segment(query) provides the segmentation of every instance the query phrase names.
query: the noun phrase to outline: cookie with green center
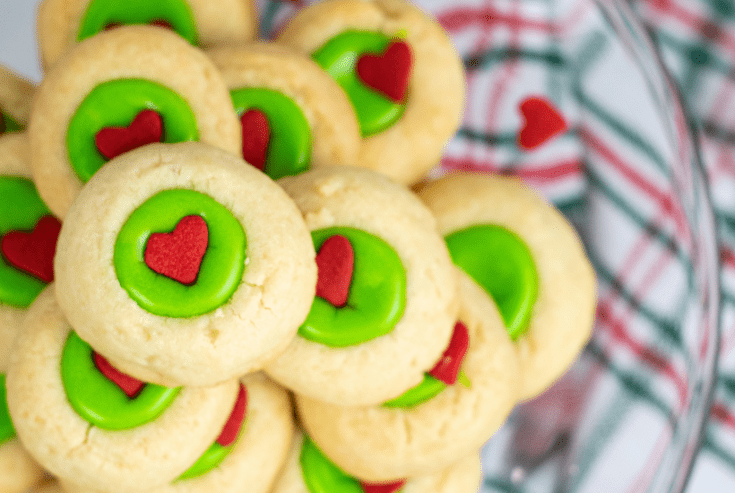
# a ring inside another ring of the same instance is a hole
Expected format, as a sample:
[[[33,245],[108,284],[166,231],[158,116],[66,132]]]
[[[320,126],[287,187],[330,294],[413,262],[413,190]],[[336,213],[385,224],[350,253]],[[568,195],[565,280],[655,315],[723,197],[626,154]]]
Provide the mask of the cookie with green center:
[[[70,210],[60,235],[55,263],[56,288],[60,306],[80,336],[122,370],[142,380],[165,385],[209,385],[255,371],[286,347],[309,312],[316,282],[315,255],[311,237],[295,204],[277,184],[237,156],[201,143],[153,144],[127,153],[111,161],[88,182]]]
[[[443,241],[437,233],[432,215],[411,192],[374,171],[351,167],[320,167],[278,182],[295,201],[312,233],[319,275],[310,311],[294,339],[284,352],[266,366],[266,371],[276,380],[296,393],[341,405],[372,405],[394,398],[421,382],[425,372],[433,367],[450,339],[458,308],[455,272]]]
[[[276,40],[309,55],[342,86],[355,108],[363,138],[356,165],[382,172],[400,183],[409,184],[417,182],[434,166],[441,156],[445,145],[459,127],[463,110],[465,86],[462,63],[448,35],[436,21],[414,6],[402,0],[380,0],[368,2],[360,0],[328,0],[311,5],[298,12]]]
[[[478,490],[481,477],[481,466],[478,451],[461,458],[444,468],[436,468],[429,474],[410,478],[380,483],[369,483],[350,476],[335,465],[304,433],[298,433],[295,438],[285,465],[271,493],[474,493]]]
[[[216,464],[210,463],[211,468],[207,470],[199,470],[197,475],[193,467],[173,482],[150,490],[139,489],[140,493],[207,493],[216,491],[223,493],[243,491],[243,485],[247,485],[247,491],[251,493],[268,493],[286,458],[294,433],[294,425],[291,405],[287,392],[268,379],[261,373],[255,373],[240,379],[247,396],[247,408],[241,430],[233,444],[227,446],[227,451]],[[68,481],[63,481],[65,490],[70,493],[106,493],[110,490],[93,490],[75,485]]]
[[[193,45],[205,48],[228,44],[242,44],[257,38],[257,19],[254,0],[220,0],[215,4],[207,0],[160,0],[153,2],[146,0],[131,0],[124,2],[105,0],[44,0],[39,4],[38,17],[39,48],[42,66],[48,68],[55,64],[65,52],[73,48],[75,44],[100,32],[126,24],[148,24],[166,27],[179,35]]]
[[[461,306],[450,350],[454,345],[461,327],[466,327],[469,343],[466,353],[447,351],[427,379],[442,378],[454,375],[456,380],[450,385],[442,384],[438,394],[408,401],[408,394],[418,391],[413,389],[403,396],[386,404],[375,406],[335,406],[297,395],[296,400],[302,424],[317,445],[337,464],[350,474],[373,481],[387,481],[393,478],[427,474],[479,449],[503,423],[517,401],[522,372],[514,346],[507,335],[503,321],[494,303],[472,279],[458,270],[460,278],[460,292]],[[406,427],[411,429],[410,436],[405,433]]]
[[[273,44],[260,43],[242,47],[219,48],[208,53],[220,70],[231,92],[236,111],[243,127],[243,156],[246,161],[262,170],[274,179],[297,174],[315,166],[332,165],[354,165],[360,143],[360,137],[354,110],[338,84],[313,61],[301,53]]]
[[[434,213],[456,264],[477,282],[495,301],[518,351],[523,382],[520,399],[525,400],[540,393],[562,375],[579,354],[589,337],[593,326],[596,303],[596,289],[595,274],[576,231],[560,212],[517,179],[468,173],[454,173],[423,186],[418,194]]]
[[[35,86],[29,81],[19,76],[4,66],[0,64],[0,135],[7,132],[15,132],[21,130],[28,124],[32,100],[35,90]]]
[[[83,185],[106,163],[115,156],[154,142],[171,143],[189,141],[200,141],[237,154],[241,146],[240,127],[232,108],[229,92],[215,66],[201,51],[167,30],[148,26],[124,26],[84,40],[64,57],[64,62],[55,66],[39,86],[28,131],[31,142],[31,166],[34,179],[41,195],[55,214],[62,218]]]
[[[53,286],[49,286],[36,299],[29,310],[6,376],[8,408],[19,438],[35,458],[54,475],[77,482],[91,488],[107,488],[114,484],[117,491],[138,491],[167,483],[182,474],[207,448],[218,435],[231,410],[237,394],[238,385],[235,379],[212,387],[186,387],[176,391],[176,395],[161,406],[159,402],[144,395],[151,384],[145,383],[140,394],[127,395],[118,377],[101,366],[86,343],[75,336],[73,330],[63,315],[55,299]],[[105,418],[133,419],[126,424],[110,428],[79,409],[101,410]],[[70,395],[69,388],[77,389],[80,381],[93,386],[94,392]],[[159,405],[158,411],[140,420],[142,411]]]

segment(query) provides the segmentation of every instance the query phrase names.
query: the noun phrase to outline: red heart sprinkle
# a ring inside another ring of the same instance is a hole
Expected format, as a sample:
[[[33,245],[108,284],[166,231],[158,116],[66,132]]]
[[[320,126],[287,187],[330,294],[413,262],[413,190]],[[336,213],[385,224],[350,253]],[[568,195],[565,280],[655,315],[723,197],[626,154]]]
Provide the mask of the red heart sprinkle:
[[[404,486],[406,482],[405,479],[390,483],[372,483],[362,482],[360,483],[365,493],[393,493],[397,492],[400,488]]]
[[[147,242],[144,254],[144,261],[151,269],[158,273],[184,284],[189,285],[194,283],[198,274],[201,262],[208,245],[208,229],[207,224],[201,216],[195,215],[182,217],[172,233],[152,233]]]
[[[160,142],[163,134],[163,123],[160,114],[153,110],[149,109],[144,109],[134,119],[128,127],[106,127],[97,132],[95,139],[95,143],[98,150],[105,158],[110,159],[136,148],[148,144],[156,142]]]
[[[341,235],[335,235],[326,239],[322,245],[316,257],[316,261],[318,269],[318,276],[316,290],[316,296],[324,299],[335,306],[341,307],[346,304],[350,285],[352,281],[354,266],[354,251],[352,245],[346,237]]]
[[[243,113],[241,118],[242,136],[242,153],[244,160],[263,172],[264,170],[271,129],[267,117],[262,111],[255,109],[251,109]]]
[[[469,336],[467,328],[463,323],[458,321],[455,325],[454,330],[449,345],[436,365],[427,373],[450,386],[456,383],[460,368],[467,351],[469,344]]]
[[[41,218],[30,233],[22,231],[11,231],[4,235],[0,243],[0,249],[5,258],[11,265],[36,277],[48,283],[54,280],[53,261],[55,253],[57,240],[61,225],[55,217],[48,215]]]
[[[407,90],[412,64],[412,55],[410,47],[405,41],[392,41],[383,55],[369,54],[363,54],[358,59],[356,68],[358,77],[368,86],[383,94],[395,102],[403,101]]]
[[[242,426],[247,406],[247,392],[244,385],[240,384],[239,392],[234,406],[229,417],[216,441],[216,442],[225,447],[233,443],[236,439]]]
[[[529,150],[534,149],[558,134],[564,132],[567,128],[567,123],[549,101],[539,97],[531,97],[521,102],[519,109],[525,120],[525,124],[518,136],[518,145],[525,150]]]
[[[94,351],[93,355],[95,365],[102,374],[118,386],[131,399],[138,395],[145,383],[131,376],[121,372],[115,368],[102,356]]]

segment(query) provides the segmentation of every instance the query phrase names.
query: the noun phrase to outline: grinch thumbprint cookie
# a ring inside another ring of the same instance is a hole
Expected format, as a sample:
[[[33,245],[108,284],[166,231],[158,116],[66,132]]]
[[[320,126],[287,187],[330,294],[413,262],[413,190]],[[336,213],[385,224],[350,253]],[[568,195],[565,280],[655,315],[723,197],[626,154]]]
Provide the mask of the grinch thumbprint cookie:
[[[15,132],[21,130],[27,125],[31,109],[32,98],[35,91],[34,85],[30,82],[15,74],[4,66],[0,64],[0,135],[6,132]]]
[[[79,335],[124,371],[141,379],[165,385],[209,385],[255,371],[285,348],[310,310],[316,283],[315,253],[310,234],[295,204],[275,182],[234,155],[200,143],[153,144],[124,154],[104,166],[86,185],[71,208],[61,231],[55,260],[56,290],[60,306]]]
[[[237,380],[231,380],[212,387],[190,387],[170,388],[139,381],[116,368],[102,355],[94,351],[70,326],[56,303],[53,286],[49,286],[38,297],[30,308],[12,354],[6,380],[8,408],[19,438],[32,455],[54,475],[103,491],[132,492],[161,485],[175,479],[202,455],[219,434],[230,413],[238,393]]]
[[[496,303],[505,323],[509,336],[515,343],[519,355],[522,378],[521,400],[529,399],[542,392],[564,373],[582,349],[592,330],[596,305],[596,287],[595,274],[576,231],[560,212],[520,181],[514,178],[466,173],[454,173],[423,186],[419,194],[435,215],[454,262],[480,285]]]
[[[386,481],[396,478],[429,474],[439,468],[447,467],[458,458],[476,452],[501,426],[516,403],[521,378],[518,358],[513,344],[507,336],[503,322],[494,304],[473,280],[460,272],[460,292],[461,306],[451,341],[432,369],[427,372],[422,383],[397,398],[377,406],[335,406],[297,395],[296,399],[302,424],[315,443],[337,464],[350,474],[372,481]]]
[[[55,64],[60,57],[77,43],[104,31],[131,24],[147,24],[169,29],[193,45],[206,48],[224,44],[242,44],[255,38],[257,33],[257,19],[254,0],[219,0],[215,2],[208,0],[127,0],[123,2],[115,0],[42,0],[38,10],[38,38],[42,65],[47,68]]]
[[[339,85],[314,62],[302,54],[274,44],[259,43],[243,47],[218,48],[207,53],[220,70],[231,92],[234,106],[242,126],[242,155],[245,160],[274,179],[303,172],[313,166],[326,165],[353,165],[360,145],[360,135],[353,109]]]
[[[173,143],[187,141],[199,141],[236,153],[240,152],[240,126],[234,113],[228,90],[214,65],[202,52],[166,30],[148,26],[126,26],[106,32],[80,43],[48,74],[39,87],[34,102],[29,129],[32,173],[41,195],[55,214],[62,219],[83,185],[110,159],[141,146],[157,142]]]
[[[314,443],[308,436],[299,433],[295,439],[285,466],[274,488],[271,493],[476,493],[481,479],[481,468],[479,454],[475,452],[444,468],[438,467],[430,473],[426,475],[381,482],[370,482],[359,479],[346,473],[331,461]]]
[[[278,180],[297,204],[311,233],[317,254],[318,280],[309,315],[299,329],[298,334],[284,352],[266,366],[266,371],[280,383],[298,394],[341,405],[370,405],[394,398],[421,382],[425,372],[433,366],[449,342],[458,309],[456,272],[430,212],[410,191],[373,171],[351,167],[320,167],[294,177]]]
[[[438,161],[448,140],[452,137],[461,122],[465,87],[463,66],[449,36],[436,21],[414,6],[404,0],[327,0],[310,6],[298,12],[278,37],[278,41],[309,55],[342,86],[355,108],[363,140],[356,165],[378,171],[403,184],[418,182]]]

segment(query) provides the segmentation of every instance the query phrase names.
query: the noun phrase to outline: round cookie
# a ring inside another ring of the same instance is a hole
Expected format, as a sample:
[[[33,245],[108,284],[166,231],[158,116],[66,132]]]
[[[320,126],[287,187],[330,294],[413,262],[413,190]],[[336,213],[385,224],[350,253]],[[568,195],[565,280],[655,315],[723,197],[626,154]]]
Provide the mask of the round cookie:
[[[260,43],[239,47],[229,47],[212,50],[207,53],[219,68],[230,91],[243,128],[243,158],[275,179],[297,174],[313,166],[332,165],[354,165],[360,143],[360,135],[354,111],[339,85],[312,60],[299,53],[272,43]]]
[[[518,350],[523,381],[519,399],[524,400],[539,394],[563,374],[582,349],[589,337],[593,326],[596,304],[596,287],[595,274],[576,231],[560,212],[520,181],[512,178],[468,173],[454,173],[424,185],[418,194],[436,215],[440,230],[447,240],[453,260],[482,286],[495,300]],[[503,257],[504,263],[488,260]]]
[[[495,305],[472,279],[460,272],[460,297],[462,301],[458,319],[464,326],[469,337],[465,355],[446,353],[443,359],[456,357],[458,369],[464,376],[452,385],[444,385],[438,394],[426,400],[420,399],[407,403],[366,407],[347,407],[331,405],[297,395],[296,400],[302,424],[315,443],[345,471],[355,476],[376,482],[427,474],[479,449],[503,423],[516,403],[520,380],[520,369],[516,352]],[[437,380],[428,375],[427,380]]]
[[[150,144],[112,160],[91,179],[72,206],[60,234],[55,261],[56,291],[60,306],[81,337],[123,371],[138,378],[163,385],[209,385],[255,371],[286,347],[309,312],[317,279],[312,240],[296,205],[275,182],[236,156],[200,143]]]
[[[467,456],[445,468],[428,474],[394,482],[395,483],[405,481],[399,490],[385,489],[386,485],[373,485],[373,489],[364,487],[359,480],[346,474],[320,452],[318,448],[309,439],[305,444],[305,436],[299,432],[295,438],[286,463],[271,493],[318,493],[322,492],[347,493],[379,493],[387,491],[399,493],[476,493],[479,487],[481,478],[481,466],[478,452]]]
[[[243,378],[241,382],[247,392],[247,407],[242,432],[231,450],[217,467],[198,476],[185,479],[179,479],[167,485],[151,490],[139,490],[143,493],[178,493],[241,492],[246,484],[248,493],[268,493],[286,458],[294,433],[294,425],[291,404],[287,392],[266,378],[259,372]],[[106,493],[101,490],[93,490],[75,485],[71,482],[63,481],[65,490],[69,493]]]
[[[278,182],[295,201],[312,233],[318,254],[316,263],[327,262],[320,270],[317,293],[308,317],[287,349],[264,368],[277,381],[298,394],[341,405],[371,405],[396,397],[422,380],[425,371],[434,365],[449,341],[458,308],[456,275],[444,243],[436,231],[434,219],[422,203],[408,190],[373,171],[351,167],[319,167],[294,177],[283,178]],[[332,269],[350,251],[354,253],[352,270],[329,279]],[[337,287],[341,293],[331,293]],[[345,300],[334,298],[338,294]]]
[[[254,0],[220,0],[213,2],[206,0],[161,0],[154,2],[143,0],[135,0],[122,3],[108,0],[43,0],[39,6],[37,23],[38,27],[39,48],[42,65],[47,68],[55,64],[62,55],[77,43],[101,31],[124,24],[155,24],[170,28],[192,44],[204,48],[227,44],[241,44],[257,38],[257,19]]]
[[[137,491],[143,487],[153,487],[173,480],[201,455],[218,435],[231,409],[237,393],[237,382],[233,380],[210,388],[181,388],[156,417],[148,416],[143,424],[118,430],[104,428],[82,417],[78,409],[104,409],[109,418],[138,418],[139,404],[150,405],[137,399],[159,390],[146,384],[137,396],[127,398],[112,380],[108,380],[90,356],[91,349],[87,349],[86,358],[73,358],[85,353],[74,353],[75,348],[84,347],[84,342],[76,338],[78,345],[74,346],[75,335],[55,301],[53,286],[49,286],[37,298],[27,314],[23,332],[19,335],[7,374],[8,407],[20,440],[34,457],[55,476],[68,478],[92,488],[105,488],[115,484],[116,492]],[[76,399],[68,392],[72,389],[78,392],[87,391],[86,399]],[[79,383],[90,380],[99,383],[97,391]]]
[[[54,480],[50,480],[50,481],[46,483],[35,488],[25,490],[25,493],[65,493],[58,481]]]
[[[435,20],[408,2],[401,0],[327,0],[310,6],[298,12],[278,37],[278,41],[310,55],[339,81],[355,106],[363,138],[356,165],[376,170],[403,184],[418,182],[438,161],[447,142],[459,127],[463,111],[465,87],[463,65],[448,35]]]
[[[35,86],[30,82],[17,75],[0,63],[0,135],[6,132],[12,132],[20,130],[28,124],[32,100],[35,90]]]
[[[58,217],[63,218],[72,202],[85,182],[112,157],[136,147],[152,142],[200,141],[237,154],[241,145],[240,128],[232,107],[229,93],[215,66],[202,52],[168,30],[147,26],[124,26],[87,39],[75,47],[64,60],[49,72],[38,88],[28,129],[31,145],[31,169],[40,194]]]

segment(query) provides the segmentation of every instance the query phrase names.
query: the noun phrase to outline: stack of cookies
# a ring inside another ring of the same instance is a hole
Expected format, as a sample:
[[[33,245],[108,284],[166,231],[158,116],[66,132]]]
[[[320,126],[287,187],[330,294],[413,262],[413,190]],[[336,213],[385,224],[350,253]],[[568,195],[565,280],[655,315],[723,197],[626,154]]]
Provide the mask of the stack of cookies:
[[[44,0],[39,10],[39,43],[46,74],[37,89],[0,72],[0,105],[7,134],[0,137],[0,190],[5,191],[0,226],[0,404],[0,492],[59,491],[86,493],[171,492],[332,493],[474,493],[481,478],[479,450],[504,421],[516,403],[538,395],[566,370],[588,339],[595,313],[595,278],[577,234],[558,211],[516,179],[464,173],[428,178],[461,120],[464,85],[462,66],[449,38],[433,19],[404,0],[326,0],[300,10],[273,43],[255,40],[255,9],[251,0],[172,0],[165,2],[90,0]]]

